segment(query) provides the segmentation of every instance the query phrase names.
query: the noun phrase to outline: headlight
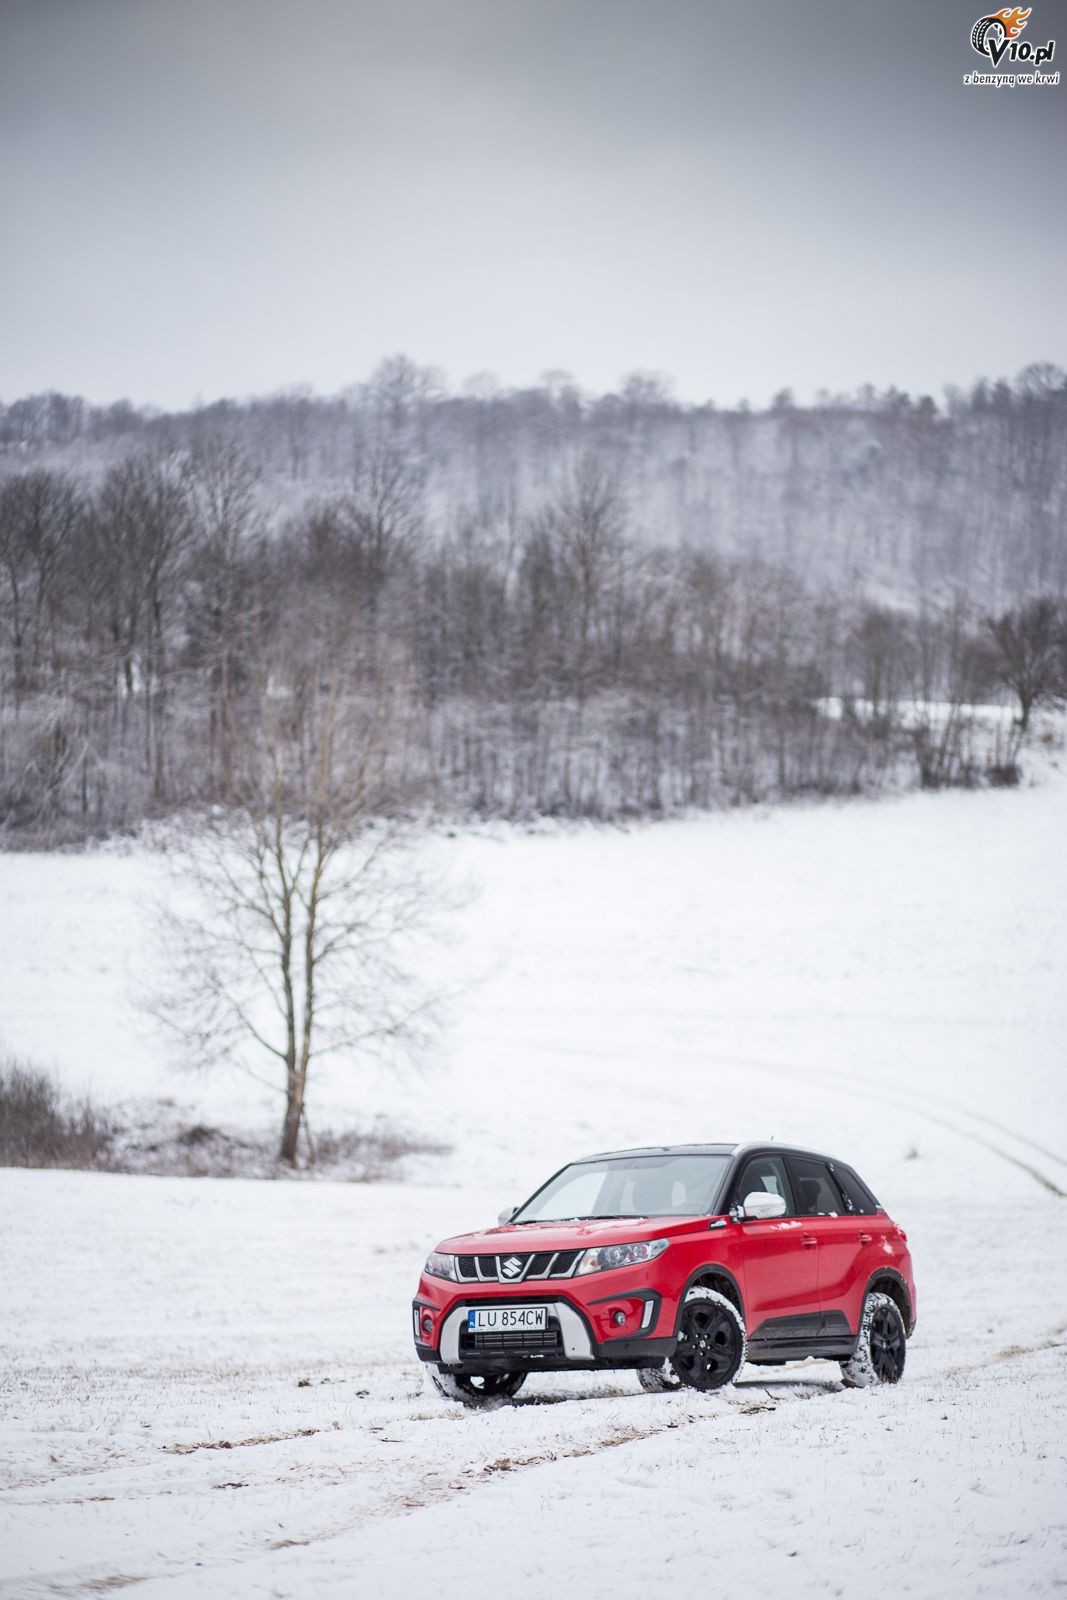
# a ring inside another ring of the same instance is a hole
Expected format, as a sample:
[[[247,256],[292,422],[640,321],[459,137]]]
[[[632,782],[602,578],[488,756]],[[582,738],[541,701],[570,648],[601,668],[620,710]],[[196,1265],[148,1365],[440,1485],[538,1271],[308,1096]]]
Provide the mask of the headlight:
[[[431,1252],[426,1261],[424,1270],[426,1274],[451,1280],[458,1280],[458,1275],[455,1256],[437,1252]]]
[[[610,1245],[587,1250],[581,1258],[575,1274],[580,1275],[644,1263],[656,1259],[668,1248],[669,1241],[665,1238],[656,1240]]]

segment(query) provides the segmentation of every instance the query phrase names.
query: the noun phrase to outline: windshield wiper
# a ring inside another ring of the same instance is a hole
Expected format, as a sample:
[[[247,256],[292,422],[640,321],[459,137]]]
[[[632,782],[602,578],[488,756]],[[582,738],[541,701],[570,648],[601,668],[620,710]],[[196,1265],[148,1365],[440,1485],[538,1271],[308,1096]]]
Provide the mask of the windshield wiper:
[[[546,1218],[512,1219],[508,1226],[518,1226],[531,1225],[535,1223],[548,1224],[557,1224],[573,1221],[596,1220],[646,1220],[644,1214],[626,1213],[624,1214],[588,1214],[556,1218]]]

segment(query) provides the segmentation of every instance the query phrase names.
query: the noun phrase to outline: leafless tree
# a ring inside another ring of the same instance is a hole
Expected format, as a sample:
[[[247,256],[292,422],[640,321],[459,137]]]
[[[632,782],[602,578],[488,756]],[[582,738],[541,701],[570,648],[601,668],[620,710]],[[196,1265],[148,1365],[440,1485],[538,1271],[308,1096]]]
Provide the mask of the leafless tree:
[[[312,651],[296,652],[291,637],[266,650],[258,668],[256,718],[240,743],[232,806],[201,821],[178,854],[186,910],[168,916],[166,934],[175,987],[161,1013],[177,1028],[193,1058],[207,1062],[243,1043],[265,1067],[273,1062],[284,1105],[278,1157],[291,1165],[297,1160],[313,1065],[329,1052],[351,1055],[415,1037],[430,1024],[433,1000],[416,976],[412,944],[441,904],[420,861],[409,810],[413,797],[403,769],[410,695],[401,661],[386,657],[368,675],[365,651],[341,628],[321,634]]]
[[[107,609],[115,666],[120,676],[118,695],[124,728],[130,710],[138,701],[143,707],[143,733],[146,769],[150,772],[154,797],[163,800],[166,786],[171,626],[171,613],[176,604],[179,576],[193,528],[188,465],[182,455],[154,452],[130,458],[110,471],[98,497],[93,519],[94,564],[92,578]]]
[[[561,597],[571,615],[571,647],[568,672],[580,704],[586,697],[596,665],[598,635],[605,621],[605,602],[610,582],[619,570],[624,550],[625,509],[618,488],[602,462],[593,454],[583,455],[568,481],[544,513],[544,531],[554,543],[562,585]]]
[[[251,644],[250,633],[260,621],[252,569],[255,546],[263,531],[263,516],[257,493],[259,476],[242,450],[231,441],[211,441],[197,458],[189,474],[194,528],[187,568],[193,658],[206,674],[209,703],[209,759],[215,792],[225,799],[231,794],[237,718],[236,701],[242,662]]]
[[[378,620],[384,589],[404,558],[411,554],[421,527],[422,478],[417,465],[403,447],[387,437],[374,440],[359,456],[353,492],[342,505],[344,534],[343,561],[371,620]]]
[[[998,675],[1019,701],[1019,730],[1026,733],[1033,710],[1042,703],[1051,704],[1067,698],[1067,614],[1061,604],[1046,595],[1018,609],[987,620],[987,625],[996,648]]]
[[[10,635],[15,711],[48,648],[56,672],[55,639],[62,563],[83,514],[83,493],[65,474],[36,469],[10,478],[0,490],[0,617],[5,617]]]

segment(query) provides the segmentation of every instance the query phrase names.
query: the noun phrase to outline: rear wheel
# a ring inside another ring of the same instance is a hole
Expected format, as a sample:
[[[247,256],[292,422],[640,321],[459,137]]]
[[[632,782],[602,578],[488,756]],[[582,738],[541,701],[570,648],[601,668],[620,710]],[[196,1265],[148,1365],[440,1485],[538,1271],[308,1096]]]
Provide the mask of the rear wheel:
[[[719,1291],[694,1287],[685,1297],[676,1351],[667,1365],[682,1385],[707,1391],[721,1388],[733,1382],[744,1363],[746,1344],[744,1325],[736,1307]]]
[[[856,1348],[851,1358],[841,1364],[843,1381],[847,1387],[865,1388],[882,1383],[897,1383],[903,1374],[906,1355],[906,1332],[902,1315],[894,1300],[887,1294],[872,1291],[865,1298]]]
[[[511,1399],[525,1382],[526,1372],[497,1371],[474,1374],[457,1374],[431,1369],[430,1375],[433,1385],[443,1397],[469,1407],[477,1407],[493,1401]]]

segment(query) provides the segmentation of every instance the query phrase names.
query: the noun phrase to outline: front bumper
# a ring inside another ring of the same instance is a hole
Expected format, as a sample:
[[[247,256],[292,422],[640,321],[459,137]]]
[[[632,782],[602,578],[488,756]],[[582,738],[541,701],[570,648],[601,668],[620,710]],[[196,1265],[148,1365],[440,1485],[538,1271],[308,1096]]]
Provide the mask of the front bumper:
[[[658,1334],[663,1299],[655,1289],[627,1286],[625,1292],[584,1303],[554,1287],[551,1293],[516,1295],[464,1295],[442,1302],[435,1285],[425,1294],[426,1279],[412,1305],[415,1350],[420,1359],[456,1372],[493,1370],[526,1371],[597,1370],[657,1366],[673,1353],[676,1339]],[[548,1328],[542,1333],[472,1334],[467,1327],[469,1309],[481,1306],[495,1306],[521,1298],[521,1304],[546,1307]]]

